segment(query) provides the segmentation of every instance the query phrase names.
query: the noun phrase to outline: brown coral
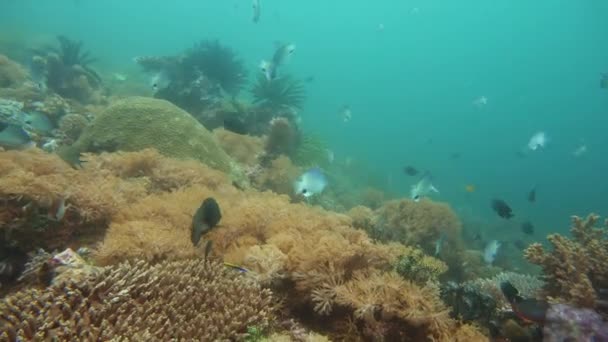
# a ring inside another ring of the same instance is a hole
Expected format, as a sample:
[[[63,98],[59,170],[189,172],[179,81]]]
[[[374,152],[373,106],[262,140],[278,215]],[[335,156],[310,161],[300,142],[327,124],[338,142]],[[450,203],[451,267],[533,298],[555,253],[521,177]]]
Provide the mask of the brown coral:
[[[18,64],[7,57],[0,54],[0,88],[14,88],[22,85],[23,82],[25,82],[27,74],[25,70]]]
[[[52,286],[43,290],[30,289],[8,296],[0,305],[0,326],[3,332],[1,340],[44,340],[48,339],[69,340],[123,340],[147,341],[154,340],[161,341],[191,339],[211,341],[232,339],[241,340],[247,336],[247,328],[253,326],[264,329],[272,319],[275,305],[270,290],[263,290],[254,282],[224,267],[221,262],[198,260],[175,262],[164,262],[153,266],[142,261],[122,264],[108,268],[85,283],[68,283],[61,286]]]
[[[294,165],[288,157],[283,154],[272,161],[268,167],[261,170],[261,171],[254,175],[252,182],[255,187],[261,190],[271,190],[280,194],[293,195],[293,183],[297,178],[301,172],[301,169]]]
[[[264,141],[262,138],[248,135],[243,135],[226,130],[222,128],[217,128],[213,132],[223,150],[238,162],[248,167],[252,167],[258,165],[259,161],[259,157],[264,153]]]
[[[545,294],[559,301],[587,307],[595,307],[597,303],[597,295],[595,289],[603,289],[608,288],[608,243],[608,221],[603,228],[593,228],[599,219],[597,215],[591,214],[585,219],[576,216],[572,216],[572,240],[558,234],[552,234],[547,237],[552,247],[552,251],[546,251],[540,243],[533,244],[526,249],[525,256],[529,261],[542,267],[546,279]]]
[[[72,142],[76,140],[80,135],[89,122],[83,115],[73,113],[69,113],[61,117],[59,121],[59,130]]]

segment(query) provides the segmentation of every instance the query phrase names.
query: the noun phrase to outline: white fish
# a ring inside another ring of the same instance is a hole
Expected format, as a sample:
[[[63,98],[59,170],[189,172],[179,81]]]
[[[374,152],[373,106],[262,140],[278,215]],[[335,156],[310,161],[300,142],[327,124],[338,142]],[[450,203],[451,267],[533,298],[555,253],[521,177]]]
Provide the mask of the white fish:
[[[343,122],[347,123],[348,122],[352,119],[352,112],[350,106],[346,105],[344,105],[341,109],[340,113],[342,118]]]
[[[426,172],[422,177],[418,183],[412,186],[410,194],[412,199],[417,203],[421,198],[426,196],[432,192],[439,193],[439,191],[432,183],[432,178],[430,173]]]
[[[533,151],[544,148],[546,145],[548,141],[548,139],[545,133],[541,131],[534,134],[530,139],[528,143],[528,148]]]
[[[259,21],[261,14],[260,0],[253,0],[252,7],[253,12],[253,16],[252,19],[254,23],[257,23]]]
[[[156,92],[167,87],[169,85],[170,81],[170,80],[166,72],[159,72],[155,74],[154,74],[150,80],[150,85],[152,89]]]
[[[328,183],[326,178],[321,169],[315,167],[310,169],[300,176],[294,183],[294,190],[297,195],[301,195],[307,198],[313,196],[313,195],[322,193]]]
[[[438,238],[435,244],[435,254],[433,255],[437,256],[441,253],[445,240],[445,234],[443,233],[441,233],[439,240]]]
[[[481,96],[473,101],[473,105],[474,105],[478,107],[482,107],[488,104],[488,100],[487,97],[483,96]]]
[[[270,81],[276,78],[276,72],[277,70],[275,64],[271,62],[264,60],[262,60],[259,65],[260,70],[268,81]]]
[[[43,144],[42,147],[43,150],[50,153],[56,151],[59,146],[56,140],[57,139],[50,139],[50,140]]]
[[[485,262],[489,264],[492,264],[495,260],[497,254],[501,246],[501,242],[500,242],[496,240],[491,240],[486,246],[484,250],[484,254],[483,257]]]
[[[288,60],[295,51],[296,45],[292,43],[277,43],[277,49],[276,49],[272,59],[272,63],[277,67],[287,62]]]
[[[334,152],[332,150],[328,149],[326,149],[327,159],[329,163],[333,163],[333,162],[335,158]]]
[[[587,146],[583,144],[583,145],[580,146],[572,153],[574,157],[579,157],[587,152]]]
[[[112,76],[116,81],[123,82],[127,80],[128,78],[125,74],[119,73],[113,73]]]

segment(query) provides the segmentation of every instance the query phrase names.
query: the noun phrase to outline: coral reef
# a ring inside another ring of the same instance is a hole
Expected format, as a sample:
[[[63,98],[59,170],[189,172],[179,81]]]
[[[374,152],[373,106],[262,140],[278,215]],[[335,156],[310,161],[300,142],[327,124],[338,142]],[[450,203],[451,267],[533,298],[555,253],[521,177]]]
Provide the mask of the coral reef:
[[[251,91],[253,98],[253,103],[270,108],[291,108],[300,109],[305,99],[305,91],[302,83],[288,75],[284,75],[280,77],[271,80],[267,79],[264,75],[260,74],[257,79],[257,81]]]
[[[187,113],[166,101],[155,99],[139,97],[130,97],[116,102],[110,106],[96,117],[90,126],[86,127],[79,139],[69,148],[59,152],[66,160],[74,162],[80,153],[84,152],[121,151],[136,151],[146,148],[154,148],[163,154],[177,158],[190,159],[196,159],[212,167],[238,177],[238,171],[234,166],[232,160],[218,145],[212,134]]]
[[[76,141],[81,134],[89,123],[86,117],[80,114],[70,113],[65,115],[60,118],[58,127],[60,132],[68,139],[71,144]]]
[[[258,137],[239,134],[220,128],[213,130],[213,133],[224,151],[235,160],[241,164],[249,168],[254,167],[259,164],[259,159],[264,151],[264,139]]]
[[[271,190],[278,194],[293,195],[293,183],[301,173],[303,171],[293,164],[287,156],[282,155],[271,161],[268,165],[252,174],[252,185],[261,190]]]
[[[426,255],[420,249],[411,248],[408,253],[399,257],[395,269],[397,273],[406,279],[420,284],[424,284],[430,281],[437,282],[440,275],[446,272],[448,268],[444,262]]]
[[[331,164],[333,157],[332,152],[328,149],[327,145],[319,136],[312,134],[300,131],[300,134],[298,135],[297,144],[291,156],[296,165],[304,167],[313,167],[317,166],[325,168]]]
[[[270,122],[268,136],[266,140],[265,149],[267,156],[271,158],[276,157],[282,154],[289,156],[293,154],[298,143],[299,132],[295,126],[290,123],[288,119],[281,117],[275,117]]]
[[[30,289],[9,295],[0,305],[0,324],[3,340],[37,340],[42,339],[77,340],[121,340],[125,339],[146,340],[195,339],[210,340],[245,339],[248,327],[266,328],[272,319],[276,305],[269,290],[263,290],[254,282],[224,267],[222,262],[198,260],[167,262],[151,265],[141,261],[122,264],[106,268],[99,274],[91,277],[85,282],[70,282],[40,290]]]
[[[604,321],[600,315],[593,310],[576,308],[563,304],[555,304],[550,307],[547,313],[546,323],[543,329],[543,341],[549,342],[568,341],[608,341],[608,323]]]
[[[25,81],[27,77],[27,73],[19,64],[11,60],[7,57],[1,54],[0,55],[0,88],[15,88],[21,85]]]
[[[544,294],[561,303],[570,303],[581,307],[595,308],[598,303],[598,290],[608,288],[608,240],[608,222],[601,228],[594,228],[599,219],[597,215],[591,214],[585,219],[573,215],[571,228],[572,240],[558,234],[552,234],[547,237],[551,245],[551,250],[547,251],[538,243],[533,244],[526,249],[525,256],[529,261],[542,267],[545,279]]]
[[[41,74],[46,81],[46,85],[49,89],[63,97],[74,99],[83,102],[97,102],[101,101],[101,93],[100,93],[102,82],[99,74],[89,65],[96,60],[91,57],[89,52],[83,50],[83,42],[79,41],[74,41],[64,36],[58,36],[58,47],[47,47],[34,50],[35,55],[32,60],[33,69],[37,74]]]

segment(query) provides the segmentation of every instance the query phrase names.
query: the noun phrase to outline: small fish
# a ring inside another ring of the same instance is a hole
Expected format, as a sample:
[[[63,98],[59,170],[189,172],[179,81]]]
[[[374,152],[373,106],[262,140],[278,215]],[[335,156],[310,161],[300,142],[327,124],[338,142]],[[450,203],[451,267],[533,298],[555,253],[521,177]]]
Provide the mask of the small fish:
[[[603,73],[601,74],[600,83],[600,88],[607,89],[608,89],[608,73]]]
[[[528,194],[527,198],[528,202],[533,203],[536,201],[536,187],[532,188]]]
[[[60,197],[52,202],[51,206],[47,214],[48,219],[54,221],[58,222],[62,220],[66,212],[70,205],[66,205],[66,197]]]
[[[524,250],[525,249],[527,245],[524,241],[520,239],[517,239],[513,241],[513,245],[518,249],[520,250]]]
[[[533,235],[534,233],[534,228],[533,224],[529,221],[524,221],[521,225],[522,232],[528,235]]]
[[[264,60],[262,60],[259,65],[260,70],[268,81],[270,81],[274,80],[277,76],[277,67],[271,62]]]
[[[435,254],[433,255],[437,256],[440,254],[446,239],[444,232],[443,234],[442,232],[439,238],[435,243]]]
[[[260,18],[261,14],[260,0],[253,0],[252,4],[252,8],[253,12],[252,21],[257,24]]]
[[[126,81],[128,78],[125,74],[119,73],[112,73],[112,77],[117,81],[122,82]]]
[[[548,140],[547,136],[545,132],[540,131],[540,132],[535,133],[530,139],[528,143],[528,148],[533,151],[535,151],[541,149],[545,147],[548,141]]]
[[[464,188],[465,192],[470,193],[472,193],[476,191],[476,186],[471,184],[466,184]]]
[[[154,92],[156,92],[169,86],[170,82],[169,76],[168,76],[166,72],[162,71],[153,75],[150,80],[150,86]]]
[[[314,82],[315,78],[315,77],[311,75],[311,76],[306,77],[304,80],[304,82],[309,83],[310,83]]]
[[[326,150],[327,160],[331,165],[335,159],[335,155],[333,151],[329,149],[324,149]]]
[[[288,60],[294,53],[296,48],[295,44],[291,43],[280,43],[276,43],[277,47],[274,54],[272,59],[272,63],[277,67],[281,66],[288,61]]]
[[[310,169],[301,175],[294,183],[294,190],[297,195],[301,195],[307,198],[313,196],[313,195],[322,193],[328,183],[326,178],[321,169],[315,167]]]
[[[349,105],[345,105],[341,108],[340,112],[343,122],[347,123],[348,122],[350,121],[352,117],[352,113],[351,109]]]
[[[439,191],[432,183],[432,178],[429,172],[427,170],[418,183],[412,186],[410,193],[411,198],[417,203],[421,198],[426,196],[432,192],[439,193]]]
[[[242,273],[250,272],[249,271],[249,270],[241,266],[233,264],[228,262],[223,262],[224,266],[231,268]]]
[[[0,121],[0,147],[7,149],[25,149],[30,148],[36,146],[30,135],[23,127],[10,123]]]
[[[480,97],[476,99],[473,101],[473,105],[477,107],[482,107],[488,104],[488,100],[487,97],[483,96],[480,96]]]
[[[492,200],[491,205],[492,209],[501,217],[505,219],[509,219],[514,216],[510,207],[506,202],[500,199],[496,199]]]
[[[527,299],[522,298],[519,294],[519,292],[509,281],[505,281],[500,284],[500,286],[502,293],[510,304],[513,311],[518,317],[526,321],[543,324],[546,319],[546,314],[550,306],[548,302],[531,298]]]
[[[491,264],[494,262],[499,250],[501,246],[501,242],[500,242],[496,240],[491,240],[486,246],[484,250],[483,256],[484,260],[487,264]]]
[[[572,155],[575,157],[579,157],[587,152],[587,146],[583,144],[573,151]]]
[[[211,252],[213,244],[213,242],[212,240],[208,240],[205,245],[204,256],[204,258],[205,262],[208,258]]]
[[[411,166],[407,165],[409,166],[404,167],[403,170],[404,173],[409,176],[416,176],[419,172],[415,167]]]
[[[218,224],[222,216],[221,217],[220,207],[214,198],[209,197],[204,200],[193,216],[191,232],[191,240],[194,246],[196,247],[200,241],[202,235],[208,232]]]

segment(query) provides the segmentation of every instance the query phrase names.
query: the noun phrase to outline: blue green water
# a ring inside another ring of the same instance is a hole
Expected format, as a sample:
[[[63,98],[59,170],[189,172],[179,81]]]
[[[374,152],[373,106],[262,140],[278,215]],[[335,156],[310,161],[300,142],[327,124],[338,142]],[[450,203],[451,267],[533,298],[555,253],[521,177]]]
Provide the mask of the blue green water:
[[[301,114],[305,130],[323,135],[339,161],[349,157],[370,164],[389,190],[407,196],[415,178],[405,176],[400,169],[407,164],[430,170],[441,193],[433,198],[448,202],[462,214],[482,218],[491,226],[517,229],[517,221],[505,224],[490,211],[489,200],[498,196],[512,205],[517,219],[531,218],[540,230],[565,230],[569,215],[593,212],[607,215],[608,175],[608,89],[599,89],[599,73],[608,71],[608,1],[600,0],[395,1],[315,0],[304,1],[262,0],[262,14],[259,24],[251,23],[251,2],[247,0],[152,1],[92,0],[4,0],[0,5],[0,27],[4,33],[18,35],[34,43],[62,34],[82,40],[99,60],[96,67],[113,73],[138,69],[131,58],[142,55],[173,55],[202,39],[217,38],[237,51],[247,64],[252,79],[259,61],[272,53],[275,41],[293,41],[298,49],[286,68],[298,77],[314,76],[314,82],[308,85],[308,99]],[[533,133],[545,130],[551,139],[546,149],[518,157]],[[350,104],[354,118],[344,124],[338,110],[343,104]],[[529,204],[525,195],[536,184],[538,188],[537,203]],[[589,152],[577,158],[571,154],[583,141]],[[479,109],[472,102],[483,95],[489,103]],[[473,194],[463,190],[468,183],[477,187]],[[461,154],[457,160],[450,156],[455,153]]]

